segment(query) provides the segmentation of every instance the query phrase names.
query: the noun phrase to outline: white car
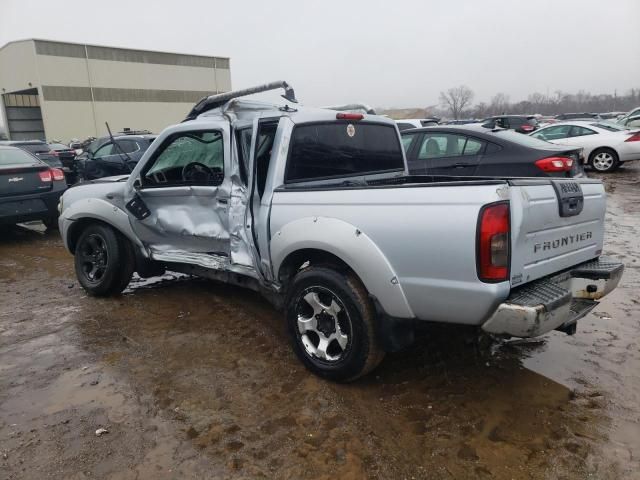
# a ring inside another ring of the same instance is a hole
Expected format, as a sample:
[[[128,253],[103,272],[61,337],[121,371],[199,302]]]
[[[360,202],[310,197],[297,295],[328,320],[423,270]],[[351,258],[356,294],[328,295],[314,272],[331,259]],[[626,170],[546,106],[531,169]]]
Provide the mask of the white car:
[[[613,123],[603,122],[574,121],[572,122],[561,122],[546,126],[533,132],[530,136],[556,144],[582,147],[584,151],[584,156],[590,166],[600,172],[610,172],[619,167],[621,163],[634,160],[640,160],[640,131],[628,129],[622,126]]]

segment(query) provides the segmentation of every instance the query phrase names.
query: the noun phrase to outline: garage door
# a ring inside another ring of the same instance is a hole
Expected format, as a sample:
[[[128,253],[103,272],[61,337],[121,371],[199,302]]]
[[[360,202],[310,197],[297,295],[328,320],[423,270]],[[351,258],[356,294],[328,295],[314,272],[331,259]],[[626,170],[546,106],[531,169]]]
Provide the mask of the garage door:
[[[7,126],[8,133],[11,140],[25,140],[38,139],[45,140],[45,135],[44,128],[37,90],[34,90],[35,94],[13,93],[3,95],[6,115],[8,125]]]

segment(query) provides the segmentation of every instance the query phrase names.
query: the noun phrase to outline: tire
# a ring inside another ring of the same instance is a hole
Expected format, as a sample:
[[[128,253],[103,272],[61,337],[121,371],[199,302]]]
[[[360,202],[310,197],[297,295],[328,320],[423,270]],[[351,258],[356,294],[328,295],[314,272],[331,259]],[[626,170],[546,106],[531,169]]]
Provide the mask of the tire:
[[[362,284],[354,275],[342,273],[331,267],[311,266],[295,275],[289,290],[285,306],[288,329],[295,353],[305,366],[316,375],[336,382],[346,382],[354,380],[372,371],[382,360],[385,354],[376,341],[374,322],[375,316],[374,309]]]
[[[76,275],[80,284],[92,296],[107,296],[121,293],[126,287],[130,281],[133,273],[135,262],[134,255],[130,244],[127,239],[110,227],[99,224],[91,224],[83,230],[76,245],[74,260]]]
[[[592,152],[589,158],[589,163],[592,168],[601,173],[607,173],[615,171],[620,165],[618,154],[614,150],[607,148],[598,148]]]

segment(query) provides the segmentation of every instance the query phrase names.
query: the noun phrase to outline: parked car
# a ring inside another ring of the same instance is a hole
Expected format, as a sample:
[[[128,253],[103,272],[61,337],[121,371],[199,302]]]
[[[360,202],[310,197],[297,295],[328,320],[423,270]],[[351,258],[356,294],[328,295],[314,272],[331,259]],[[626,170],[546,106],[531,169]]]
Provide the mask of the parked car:
[[[17,141],[1,141],[0,145],[17,147],[34,155],[51,167],[62,169],[63,165],[59,155],[53,152],[49,144],[41,140],[21,140]]]
[[[614,121],[622,117],[627,113],[625,112],[603,112],[605,113],[600,113],[598,114],[601,120],[610,120]]]
[[[512,131],[500,129],[489,130],[479,126],[440,126],[402,132],[402,139],[405,150],[410,174],[418,175],[481,176],[521,177],[575,177],[584,176],[581,149],[576,147],[560,147]]]
[[[623,127],[629,129],[636,129],[640,128],[640,113],[636,116],[625,117],[619,120],[615,123]]]
[[[77,156],[79,160],[83,161],[87,159],[89,153],[93,153],[100,147],[111,140],[110,136],[106,135],[101,137],[89,137],[81,142],[78,140],[73,141],[69,148],[79,149],[83,152],[77,152]],[[133,135],[139,136],[140,135],[153,135],[153,133],[147,130],[136,130],[128,128],[124,128],[123,130],[114,134],[114,137],[117,137]]]
[[[592,113],[585,112],[581,113],[567,113],[556,115],[556,120],[561,121],[565,121],[569,120],[576,121],[597,121],[602,120],[598,113]]]
[[[637,107],[618,117],[618,122],[621,123],[625,122],[629,119],[633,117],[640,117],[640,107]]]
[[[89,149],[86,154],[79,156],[77,160],[78,170],[82,178],[86,180],[98,179],[109,176],[126,174],[130,173],[156,137],[157,136],[145,134],[143,135],[126,135],[114,136],[113,141],[108,137],[103,143],[100,138],[96,141],[101,143],[95,150]]]
[[[540,128],[544,126],[551,124],[559,122],[558,121],[555,117],[549,116],[539,116],[541,117],[537,117],[538,124],[538,128]]]
[[[466,125],[470,124],[481,123],[481,120],[475,119],[459,119],[455,120],[449,120],[441,123],[444,125]]]
[[[11,146],[0,145],[0,224],[14,224],[28,221],[41,220],[49,228],[56,228],[58,215],[57,205],[60,197],[67,187],[64,174],[60,169],[51,167],[33,155],[22,149]]]
[[[17,147],[35,155],[51,167],[60,169],[64,172],[67,183],[70,185],[77,181],[77,175],[75,161],[75,150],[67,146],[60,143],[48,143],[41,140],[25,140],[21,141],[10,141],[0,142],[0,145],[8,145]]]
[[[640,160],[640,132],[629,130],[613,123],[599,122],[586,122],[577,121],[558,123],[541,129],[531,134],[532,137],[568,147],[573,146],[583,148],[587,164],[600,172],[609,172],[613,171],[626,161]]]
[[[72,187],[62,197],[60,227],[65,246],[73,254],[78,281],[91,296],[116,295],[126,287],[134,271],[143,277],[171,269],[258,290],[284,311],[293,349],[305,366],[317,374],[336,381],[351,381],[375,368],[385,354],[410,344],[418,320],[475,325],[490,333],[530,338],[555,329],[571,334],[581,318],[618,284],[624,265],[602,257],[606,195],[601,181],[590,179],[472,179],[453,182],[450,177],[409,177],[396,124],[386,117],[299,107],[288,83],[276,82],[263,86],[211,96],[198,102],[185,121],[164,130],[130,175]],[[237,98],[280,87],[285,88],[285,97],[295,108]]]
[[[440,118],[426,118],[422,119],[406,119],[396,120],[396,123],[400,131],[416,128],[438,125]]]
[[[538,122],[536,117],[532,115],[502,115],[500,116],[495,116],[487,118],[482,121],[482,126],[491,129],[498,128],[514,130],[520,133],[529,133],[536,130],[538,126]]]

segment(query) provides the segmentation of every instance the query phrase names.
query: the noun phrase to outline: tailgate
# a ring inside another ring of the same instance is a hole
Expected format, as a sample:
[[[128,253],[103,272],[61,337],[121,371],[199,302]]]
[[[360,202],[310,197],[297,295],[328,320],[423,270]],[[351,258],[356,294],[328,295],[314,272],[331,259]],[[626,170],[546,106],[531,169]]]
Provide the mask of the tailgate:
[[[556,179],[542,180],[511,180],[511,230],[512,234],[511,277],[512,286],[523,284],[568,268],[599,256],[602,252],[604,231],[604,217],[606,209],[606,195],[601,181],[590,179]]]

